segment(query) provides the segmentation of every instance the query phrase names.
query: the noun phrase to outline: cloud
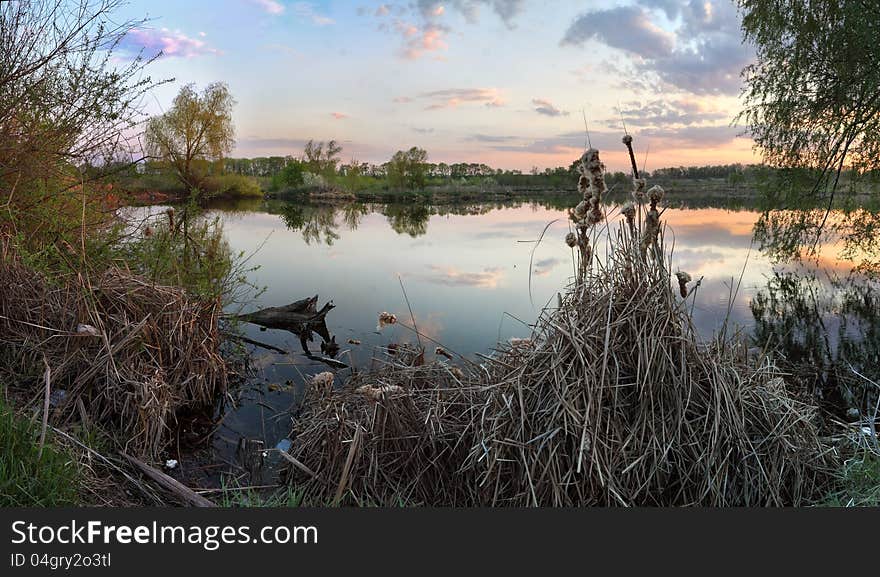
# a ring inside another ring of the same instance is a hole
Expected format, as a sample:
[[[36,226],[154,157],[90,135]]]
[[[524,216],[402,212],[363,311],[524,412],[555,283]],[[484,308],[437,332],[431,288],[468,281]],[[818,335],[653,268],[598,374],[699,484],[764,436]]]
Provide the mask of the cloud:
[[[426,128],[412,127],[413,131],[419,134],[430,134],[434,133],[434,128]]]
[[[535,106],[535,112],[544,115],[553,117],[566,116],[570,113],[563,111],[556,107],[550,100],[534,98],[531,103]]]
[[[670,55],[674,47],[674,36],[653,24],[643,8],[635,6],[624,6],[605,10],[599,10],[585,13],[576,18],[570,25],[561,42],[562,45],[578,46],[589,40],[594,39],[611,47],[621,49],[645,58],[658,58]]]
[[[522,11],[526,0],[417,0],[416,5],[419,12],[425,19],[444,15],[447,7],[463,15],[468,22],[475,23],[479,21],[479,10],[482,5],[488,7],[509,27],[513,27],[513,21]]]
[[[425,92],[414,97],[400,96],[393,99],[394,103],[411,103],[417,101],[425,102],[425,110],[437,110],[457,107],[463,104],[481,104],[490,108],[505,106],[506,102],[498,90],[494,88],[475,88],[473,89],[448,89]]]
[[[333,118],[337,120],[341,120],[349,117],[348,116],[348,115],[344,113],[338,112],[332,112],[330,113]]]
[[[462,271],[455,267],[443,267],[436,265],[428,265],[429,273],[417,275],[420,279],[431,283],[449,286],[466,286],[480,288],[488,288],[493,289],[497,287],[504,276],[504,272],[502,268],[498,267],[486,267],[482,271],[474,272],[470,272]]]
[[[220,54],[219,50],[209,47],[204,40],[189,37],[178,30],[172,31],[166,28],[157,29],[149,28],[136,28],[129,31],[123,38],[119,47],[125,52],[136,54],[142,50],[150,54],[161,52],[163,57],[180,57],[187,58],[209,54]]]
[[[400,53],[403,58],[411,60],[417,59],[429,52],[435,52],[447,49],[446,39],[447,29],[441,25],[428,24],[421,27],[398,20],[394,20],[393,27],[403,38],[403,45]]]
[[[605,121],[609,128],[621,128],[620,123],[621,115],[626,125],[634,127],[657,127],[673,125],[691,125],[722,121],[729,118],[728,112],[709,109],[698,101],[684,98],[666,99],[661,98],[644,102],[638,101],[631,101],[621,104],[618,110],[618,117],[609,119]]]
[[[742,129],[732,126],[721,125],[717,126],[691,126],[674,129],[645,129],[640,132],[640,137],[657,140],[662,146],[673,149],[718,147],[732,142],[741,135]]]
[[[468,141],[488,143],[497,143],[513,141],[518,139],[518,137],[512,136],[502,136],[479,134],[472,134],[464,139]]]
[[[320,14],[317,12],[314,5],[308,2],[297,2],[292,5],[293,10],[299,17],[312,20],[310,21],[317,26],[323,26],[333,24],[336,22],[332,19]]]
[[[366,9],[358,9],[358,15],[371,15],[380,21],[379,30],[395,34],[401,37],[402,45],[399,54],[402,58],[412,60],[418,59],[430,53],[439,52],[448,48],[448,38],[453,31],[448,16],[450,12],[460,13],[468,23],[476,23],[479,19],[479,7],[489,6],[509,28],[513,28],[513,20],[522,10],[525,0],[416,0],[405,6],[382,4],[371,12]],[[434,59],[443,60],[439,55]]]
[[[635,5],[586,12],[572,21],[560,44],[575,46],[592,39],[630,54],[634,60],[636,80],[631,86],[636,88],[656,90],[668,87],[697,94],[737,94],[741,88],[740,71],[754,60],[754,48],[743,43],[736,3],[724,0],[637,0]],[[664,17],[676,27],[673,32],[666,31],[652,22],[655,17]]]
[[[271,43],[263,46],[264,49],[270,52],[272,52],[301,58],[305,55],[303,53],[289,45],[281,43]]]
[[[249,2],[258,6],[267,13],[275,15],[278,15],[283,13],[285,9],[284,5],[274,0],[249,0]]]
[[[732,143],[739,135],[742,129],[725,125],[715,126],[690,126],[645,128],[638,131],[635,137],[644,144],[648,143],[652,151],[660,149],[698,149],[718,147]],[[570,154],[574,158],[583,152],[585,145],[583,131],[574,131],[536,139],[529,139],[514,137],[496,142],[486,142],[487,147],[492,150],[506,152],[525,153],[535,155],[549,155]],[[593,146],[601,150],[614,151],[620,149],[620,130],[603,131],[591,129],[590,140]]]

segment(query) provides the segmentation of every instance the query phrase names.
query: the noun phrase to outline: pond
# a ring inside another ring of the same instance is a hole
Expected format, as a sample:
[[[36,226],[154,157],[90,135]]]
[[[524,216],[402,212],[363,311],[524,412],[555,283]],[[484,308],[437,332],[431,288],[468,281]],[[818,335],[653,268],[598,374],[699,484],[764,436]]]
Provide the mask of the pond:
[[[399,204],[317,204],[262,200],[211,206],[209,213],[220,217],[231,248],[248,256],[250,282],[265,289],[245,305],[244,312],[288,303],[319,294],[318,307],[331,299],[336,306],[327,317],[327,327],[342,349],[336,359],[359,370],[370,368],[385,346],[422,340],[428,361],[435,356],[435,347],[479,361],[478,354],[489,354],[497,343],[530,334],[529,322],[568,284],[573,273],[573,254],[563,240],[570,227],[564,202],[466,203],[450,205]],[[863,336],[878,329],[875,292],[855,292],[851,300],[868,306],[844,308],[847,293],[839,278],[853,266],[828,254],[811,263],[797,265],[774,263],[755,246],[753,228],[760,215],[755,210],[680,206],[665,209],[666,245],[673,245],[672,266],[702,280],[694,302],[694,322],[705,339],[727,326],[728,335],[738,330],[744,340],[777,335],[778,345],[797,348],[802,360],[814,363],[818,374],[823,363],[833,363],[839,343],[853,343],[868,363],[877,339],[865,345]],[[228,406],[213,443],[222,459],[233,460],[240,438],[258,439],[270,448],[288,435],[305,380],[318,372],[334,370],[340,383],[351,369],[332,368],[303,352],[299,338],[293,333],[243,324],[244,335],[287,351],[288,355],[252,347],[254,378],[237,392],[236,404]],[[400,323],[376,330],[379,312],[394,313]],[[612,223],[620,218],[615,205],[608,205]],[[312,353],[320,353],[320,338],[308,345]]]

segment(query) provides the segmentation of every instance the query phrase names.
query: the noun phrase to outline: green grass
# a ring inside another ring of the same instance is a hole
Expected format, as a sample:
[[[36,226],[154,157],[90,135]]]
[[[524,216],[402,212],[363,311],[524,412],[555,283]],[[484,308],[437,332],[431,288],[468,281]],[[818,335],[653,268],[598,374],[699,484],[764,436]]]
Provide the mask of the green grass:
[[[63,449],[53,444],[48,436],[41,456],[39,446],[39,425],[17,416],[0,400],[0,507],[12,507],[31,506],[52,507],[77,504],[79,483],[76,461]]]
[[[227,486],[225,479],[221,482],[223,490],[217,504],[224,507],[245,507],[249,508],[276,507],[297,507],[304,506],[303,500],[304,496],[303,492],[294,487],[288,486],[271,492],[245,488],[231,487]]]
[[[840,474],[839,485],[837,489],[828,495],[821,505],[832,507],[880,507],[880,455],[865,451],[846,461]]]

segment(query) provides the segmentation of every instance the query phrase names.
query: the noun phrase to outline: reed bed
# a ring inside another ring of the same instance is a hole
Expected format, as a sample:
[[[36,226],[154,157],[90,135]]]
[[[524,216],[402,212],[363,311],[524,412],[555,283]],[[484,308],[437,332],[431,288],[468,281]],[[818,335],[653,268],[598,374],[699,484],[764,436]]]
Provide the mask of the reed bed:
[[[222,306],[216,301],[207,302],[190,298],[183,289],[152,284],[123,270],[112,268],[92,279],[82,273],[51,280],[23,264],[6,245],[0,263],[0,348],[7,358],[15,360],[4,369],[21,372],[12,380],[26,383],[36,406],[51,408],[54,420],[81,418],[104,424],[119,432],[126,452],[155,460],[173,439],[179,417],[186,413],[209,410],[226,385],[226,366],[218,351],[221,338],[217,328]]]
[[[479,406],[476,388],[468,384],[468,377],[457,368],[438,362],[414,366],[399,352],[383,361],[383,369],[353,376],[342,387],[335,387],[320,375],[308,385],[301,414],[294,426],[295,441],[291,451],[290,481],[303,489],[309,502],[362,505],[472,505],[475,492],[474,474],[463,469],[474,435],[474,409]]]
[[[797,505],[821,496],[829,479],[831,453],[819,436],[816,406],[794,394],[769,360],[746,357],[746,348],[721,337],[705,344],[698,337],[689,311],[696,286],[687,272],[672,273],[671,252],[664,249],[660,206],[665,192],[659,187],[646,188],[644,179],[633,179],[633,203],[622,207],[623,221],[606,229],[607,248],[604,260],[582,248],[595,245],[604,216],[572,210],[576,234],[566,242],[581,249],[579,274],[557,305],[541,312],[527,347],[508,347],[490,367],[490,383],[469,465],[477,472],[481,504],[522,506],[645,505],[654,506],[699,505],[720,506]],[[581,185],[586,202],[604,190],[604,172],[596,150],[583,156]]]
[[[605,189],[603,166],[595,149],[584,154],[578,186],[584,200],[570,211],[572,230],[565,238],[577,261],[576,277],[554,305],[541,311],[530,338],[511,341],[469,374],[439,363],[419,367],[397,360],[339,387],[312,385],[295,428],[293,482],[305,482],[306,494],[339,502],[344,494],[354,503],[502,506],[784,506],[808,503],[824,495],[835,467],[835,454],[819,435],[818,408],[795,390],[765,356],[748,356],[747,347],[722,335],[706,343],[697,336],[691,314],[698,282],[685,271],[672,272],[671,251],[665,250],[661,205],[665,192],[634,175],[633,202],[621,207],[619,222],[609,223],[600,203]],[[598,254],[600,236],[606,239],[604,254]]]

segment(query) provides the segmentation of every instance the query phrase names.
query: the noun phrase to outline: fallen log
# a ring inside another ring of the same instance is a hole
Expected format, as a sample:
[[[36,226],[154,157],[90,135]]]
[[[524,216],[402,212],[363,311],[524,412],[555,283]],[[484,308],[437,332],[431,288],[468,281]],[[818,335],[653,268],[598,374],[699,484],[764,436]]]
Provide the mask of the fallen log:
[[[331,336],[327,327],[325,318],[328,312],[336,306],[329,300],[319,311],[317,308],[318,294],[313,297],[304,299],[279,307],[272,307],[241,315],[234,316],[235,319],[255,324],[261,327],[266,328],[286,330],[298,336],[305,353],[310,354],[307,343],[313,341],[313,332],[321,336],[325,343],[331,342]]]
[[[317,307],[318,294],[313,297],[308,298],[280,307],[272,307],[237,316],[234,318],[269,328],[288,330],[295,332],[299,331],[305,326],[316,326],[322,324],[326,315],[335,305],[328,301],[319,311]],[[329,334],[326,339],[330,339]]]

